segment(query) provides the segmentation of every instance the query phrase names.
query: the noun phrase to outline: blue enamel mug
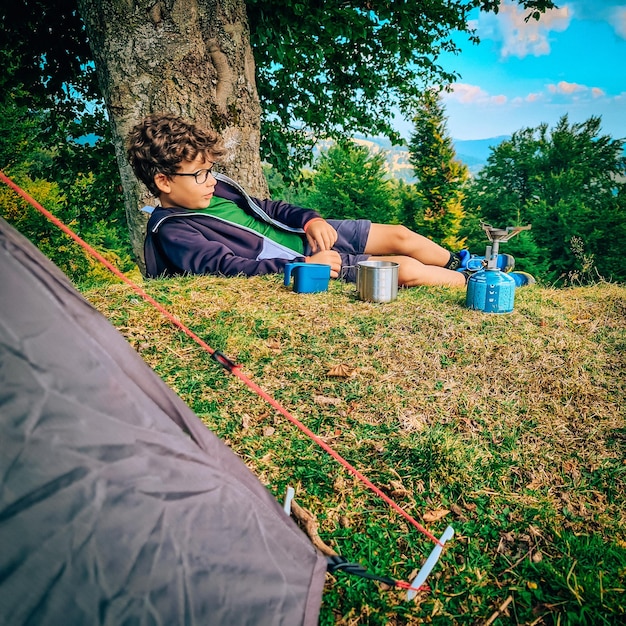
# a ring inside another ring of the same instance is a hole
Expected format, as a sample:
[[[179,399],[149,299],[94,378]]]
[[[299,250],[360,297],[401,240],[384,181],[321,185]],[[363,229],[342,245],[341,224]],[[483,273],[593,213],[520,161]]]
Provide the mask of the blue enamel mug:
[[[330,265],[319,264],[300,262],[286,264],[284,270],[284,285],[287,286],[291,283],[291,277],[293,274],[293,291],[299,293],[310,293],[327,291],[330,278]]]

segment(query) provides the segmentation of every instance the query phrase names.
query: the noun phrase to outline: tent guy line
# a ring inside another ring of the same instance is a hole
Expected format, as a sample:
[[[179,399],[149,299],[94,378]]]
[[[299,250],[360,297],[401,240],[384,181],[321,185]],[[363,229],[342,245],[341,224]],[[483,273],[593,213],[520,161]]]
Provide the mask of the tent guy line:
[[[328,569],[327,559],[277,503],[275,498],[242,461],[146,363],[119,330],[82,296],[63,272],[5,220],[0,218],[0,480],[4,489],[0,490],[0,624],[84,624],[104,626],[150,621],[156,624],[295,624],[317,626]]]
[[[259,396],[267,402],[372,491],[413,526],[437,545],[419,573],[424,573],[427,565],[430,572],[434,563],[432,558],[435,553],[439,556],[444,545],[450,537],[448,528],[441,539],[437,538],[351,464],[267,393],[249,377],[241,371],[240,366],[218,351],[212,348],[195,333],[140,287],[126,276],[103,256],[14,182],[0,170],[0,180],[14,191],[109,270],[117,277],[132,288],[139,296],[154,307],[172,323],[194,341],[225,369],[237,377]],[[414,591],[413,586],[402,582],[399,586]]]

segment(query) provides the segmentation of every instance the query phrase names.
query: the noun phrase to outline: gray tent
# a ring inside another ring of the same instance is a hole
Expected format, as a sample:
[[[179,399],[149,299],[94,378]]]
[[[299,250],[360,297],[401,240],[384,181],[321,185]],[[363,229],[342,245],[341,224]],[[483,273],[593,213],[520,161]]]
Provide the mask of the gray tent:
[[[0,219],[0,624],[96,625],[263,624],[317,624],[327,562],[252,473],[142,361],[116,329],[78,294],[64,275],[22,236]]]

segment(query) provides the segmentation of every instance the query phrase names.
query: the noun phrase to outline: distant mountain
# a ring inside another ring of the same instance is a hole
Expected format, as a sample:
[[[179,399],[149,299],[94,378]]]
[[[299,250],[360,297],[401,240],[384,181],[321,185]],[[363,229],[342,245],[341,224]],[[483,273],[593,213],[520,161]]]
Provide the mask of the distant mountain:
[[[486,163],[487,160],[491,153],[491,148],[495,147],[504,141],[511,138],[505,135],[491,138],[475,140],[461,140],[453,139],[454,146],[459,160],[468,163],[471,159],[477,163]]]
[[[472,176],[475,176],[486,163],[488,158],[491,154],[493,148],[494,148],[504,141],[510,139],[510,136],[497,136],[497,137],[475,140],[453,140],[454,145],[458,160],[465,164],[468,168]]]
[[[387,153],[387,163],[389,171],[394,177],[409,182],[414,182],[413,170],[410,164],[407,146],[393,146],[386,137],[375,137],[355,136],[355,142],[367,146],[373,154],[382,150]],[[476,175],[486,163],[493,147],[510,138],[510,136],[499,136],[491,138],[475,140],[452,140],[458,160],[465,164],[472,175]]]

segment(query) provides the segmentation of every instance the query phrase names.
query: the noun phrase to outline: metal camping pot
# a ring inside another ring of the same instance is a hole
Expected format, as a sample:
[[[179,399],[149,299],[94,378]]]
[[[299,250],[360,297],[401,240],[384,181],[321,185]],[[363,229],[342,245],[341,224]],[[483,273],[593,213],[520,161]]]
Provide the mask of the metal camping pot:
[[[391,261],[364,261],[357,264],[357,291],[361,300],[372,302],[390,302],[396,299],[398,290],[398,276],[399,264]]]

